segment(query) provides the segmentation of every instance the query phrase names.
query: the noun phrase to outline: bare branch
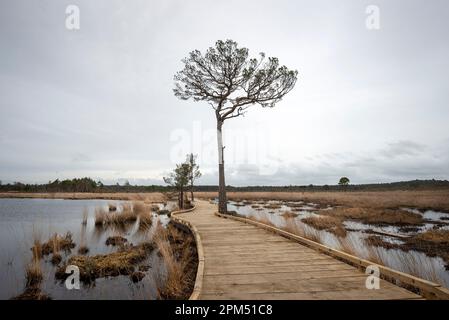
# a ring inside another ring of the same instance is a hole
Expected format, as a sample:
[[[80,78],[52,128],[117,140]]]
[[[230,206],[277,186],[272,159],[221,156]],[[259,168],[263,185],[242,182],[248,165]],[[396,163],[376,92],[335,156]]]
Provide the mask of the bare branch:
[[[216,113],[217,121],[222,121],[243,115],[250,106],[258,104],[263,107],[274,107],[295,85],[297,78],[297,71],[292,71],[283,66],[279,66],[278,58],[266,58],[262,52],[259,59],[254,58],[248,59],[248,49],[238,47],[237,43],[231,40],[226,41],[217,41],[214,47],[209,48],[204,55],[198,50],[193,51],[183,61],[185,65],[183,70],[179,71],[175,76],[175,85],[174,92],[177,97],[184,100],[191,99],[195,101],[207,101],[212,107]]]

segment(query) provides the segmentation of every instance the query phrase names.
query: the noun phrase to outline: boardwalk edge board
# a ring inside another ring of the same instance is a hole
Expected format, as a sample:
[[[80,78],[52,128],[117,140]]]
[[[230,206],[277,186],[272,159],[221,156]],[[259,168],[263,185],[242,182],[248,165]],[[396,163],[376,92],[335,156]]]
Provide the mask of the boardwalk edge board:
[[[190,212],[195,210],[196,206],[191,207],[193,208],[183,210],[173,211],[171,214],[171,219],[175,222],[185,226],[191,231],[194,236],[196,245],[197,246],[198,264],[195,282],[194,288],[188,300],[198,300],[202,290],[202,286],[204,273],[204,252],[202,244],[200,235],[198,231],[194,225],[178,216],[180,214]]]
[[[413,276],[357,257],[339,250],[328,247],[324,245],[269,225],[256,221],[245,218],[227,214],[221,214],[215,211],[215,215],[222,218],[236,220],[244,223],[251,224],[272,232],[316,250],[338,259],[344,262],[362,269],[372,265],[377,265],[384,279],[396,285],[401,286],[411,291],[410,288],[418,290],[423,297],[427,299],[449,299],[449,290],[436,283],[431,282],[424,279]]]

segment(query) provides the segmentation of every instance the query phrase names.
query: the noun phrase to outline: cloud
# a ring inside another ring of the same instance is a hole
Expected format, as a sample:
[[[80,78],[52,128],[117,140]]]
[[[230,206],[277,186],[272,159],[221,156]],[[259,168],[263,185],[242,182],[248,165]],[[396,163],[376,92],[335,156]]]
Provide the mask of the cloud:
[[[75,153],[72,158],[72,162],[76,162],[74,163],[81,162],[88,162],[92,161],[92,158],[88,155],[84,153]]]
[[[414,156],[418,155],[426,150],[426,146],[412,141],[406,140],[401,140],[393,143],[389,143],[387,147],[379,152],[384,156],[389,158],[393,158],[403,156]]]

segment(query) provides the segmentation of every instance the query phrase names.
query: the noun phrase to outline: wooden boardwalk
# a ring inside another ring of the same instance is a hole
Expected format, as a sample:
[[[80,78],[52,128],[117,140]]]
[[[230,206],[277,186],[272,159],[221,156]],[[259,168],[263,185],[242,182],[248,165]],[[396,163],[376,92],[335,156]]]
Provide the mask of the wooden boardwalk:
[[[381,279],[380,289],[374,290],[369,290],[365,287],[366,275],[358,269],[326,255],[288,239],[255,226],[236,221],[215,216],[216,206],[204,201],[197,201],[197,207],[195,211],[181,214],[179,218],[186,220],[195,226],[201,237],[204,253],[204,276],[199,299],[361,299],[421,299],[422,297]]]

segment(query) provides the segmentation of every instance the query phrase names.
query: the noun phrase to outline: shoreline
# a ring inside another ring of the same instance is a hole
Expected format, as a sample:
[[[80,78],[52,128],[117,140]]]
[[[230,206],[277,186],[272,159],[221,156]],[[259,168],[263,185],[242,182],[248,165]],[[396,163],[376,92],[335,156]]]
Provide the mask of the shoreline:
[[[166,196],[162,193],[158,192],[138,193],[95,193],[71,192],[39,193],[13,192],[0,192],[0,199],[50,199],[73,200],[124,200],[133,201],[156,202],[162,202],[166,200]]]

